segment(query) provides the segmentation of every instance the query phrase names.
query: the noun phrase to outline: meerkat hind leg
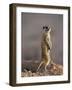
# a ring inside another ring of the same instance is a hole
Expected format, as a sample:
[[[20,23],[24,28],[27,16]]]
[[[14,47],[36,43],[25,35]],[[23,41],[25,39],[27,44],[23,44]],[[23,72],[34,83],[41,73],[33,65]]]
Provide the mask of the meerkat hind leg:
[[[41,62],[38,67],[37,71],[38,71],[40,67],[41,67],[44,62],[45,61],[41,61]]]
[[[47,71],[47,66],[49,66],[51,60],[49,60],[45,65],[45,71]]]
[[[45,65],[45,71],[47,71],[47,65]]]

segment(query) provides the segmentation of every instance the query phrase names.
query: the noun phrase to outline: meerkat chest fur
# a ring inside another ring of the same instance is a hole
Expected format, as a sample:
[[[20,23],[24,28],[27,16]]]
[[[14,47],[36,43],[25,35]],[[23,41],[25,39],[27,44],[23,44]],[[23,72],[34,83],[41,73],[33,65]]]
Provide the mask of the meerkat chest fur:
[[[46,36],[46,37],[49,42],[51,37],[50,36],[50,32],[48,32]]]
[[[49,55],[50,51],[49,46],[50,34],[49,32],[45,33],[47,32],[43,33],[41,46],[42,50],[42,58],[49,59],[47,58],[51,55]]]

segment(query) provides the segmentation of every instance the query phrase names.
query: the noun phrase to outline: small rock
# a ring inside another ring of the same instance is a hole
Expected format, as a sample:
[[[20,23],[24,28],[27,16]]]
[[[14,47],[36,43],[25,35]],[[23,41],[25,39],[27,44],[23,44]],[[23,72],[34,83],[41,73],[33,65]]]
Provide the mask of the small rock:
[[[28,77],[29,76],[28,73],[24,73],[26,74],[23,76]]]
[[[24,68],[24,72],[27,72],[26,68],[25,70]]]
[[[38,74],[41,76],[43,76],[43,73]]]
[[[32,73],[32,76],[36,76],[36,73]]]
[[[32,72],[30,71],[28,71],[28,75],[31,76],[32,76]]]

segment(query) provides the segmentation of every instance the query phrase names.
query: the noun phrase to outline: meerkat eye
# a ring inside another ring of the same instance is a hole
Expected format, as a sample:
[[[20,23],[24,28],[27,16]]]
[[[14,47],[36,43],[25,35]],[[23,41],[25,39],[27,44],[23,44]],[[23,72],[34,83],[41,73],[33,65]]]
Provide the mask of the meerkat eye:
[[[48,27],[45,28],[48,29]]]

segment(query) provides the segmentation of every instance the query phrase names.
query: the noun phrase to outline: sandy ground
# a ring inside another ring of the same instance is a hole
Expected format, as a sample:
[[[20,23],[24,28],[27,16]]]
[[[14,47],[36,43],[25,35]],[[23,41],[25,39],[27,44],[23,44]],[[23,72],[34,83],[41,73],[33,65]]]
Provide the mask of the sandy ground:
[[[59,64],[54,63],[49,65],[47,68],[47,71],[44,70],[44,66],[42,66],[37,72],[38,65],[39,67],[40,62],[35,62],[29,61],[31,62],[24,61],[24,63],[22,63],[22,71],[21,75],[22,77],[26,77],[39,76],[45,76],[58,75],[62,75],[63,73],[63,66]]]

